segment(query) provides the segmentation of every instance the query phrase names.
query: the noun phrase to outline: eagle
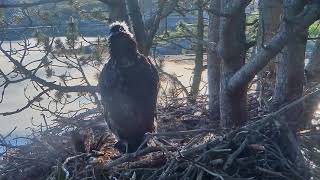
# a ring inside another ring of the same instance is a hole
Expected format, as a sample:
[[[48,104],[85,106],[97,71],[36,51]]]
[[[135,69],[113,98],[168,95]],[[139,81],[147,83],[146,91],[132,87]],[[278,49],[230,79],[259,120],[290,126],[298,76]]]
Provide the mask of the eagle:
[[[145,139],[145,133],[155,131],[156,106],[157,102],[157,96],[159,88],[159,77],[157,69],[151,62],[149,58],[139,53],[136,42],[127,25],[123,22],[115,22],[110,25],[110,34],[108,38],[109,50],[109,60],[104,66],[99,77],[99,86],[102,104],[104,108],[104,117],[111,132],[117,137],[118,141],[115,146],[121,153],[128,153],[135,152]]]

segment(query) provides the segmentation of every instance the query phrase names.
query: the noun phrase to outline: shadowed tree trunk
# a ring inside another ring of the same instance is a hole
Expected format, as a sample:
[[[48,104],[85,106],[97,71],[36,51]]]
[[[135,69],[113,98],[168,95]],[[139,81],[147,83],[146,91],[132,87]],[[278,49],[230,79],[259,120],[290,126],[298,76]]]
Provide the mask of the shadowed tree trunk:
[[[288,39],[288,42],[285,46],[280,55],[279,62],[277,66],[276,86],[275,91],[273,108],[277,109],[294,101],[302,97],[303,93],[304,77],[304,66],[306,45],[308,33],[308,28],[304,28],[294,34],[296,35]],[[303,112],[304,104],[300,103],[285,111],[279,118],[284,122],[288,122],[288,127],[280,127],[283,129],[287,129],[288,133],[286,134],[291,134],[289,139],[284,136],[281,136],[280,141],[284,145],[279,147],[284,150],[283,151],[284,156],[288,157],[291,162],[295,164],[300,168],[306,167],[303,156],[300,150],[294,147],[300,146],[295,133],[300,129],[305,127],[306,123]],[[306,0],[284,0],[283,11],[284,17],[284,21],[288,20],[289,26],[291,18],[301,13],[305,8]],[[302,179],[309,179],[309,171],[305,170]]]
[[[126,0],[128,13],[130,18],[131,23],[135,36],[135,38],[137,42],[138,48],[140,52],[146,55],[148,55],[147,51],[146,53],[145,50],[145,45],[146,35],[144,22],[142,16],[139,5],[138,0]]]
[[[157,9],[152,16],[148,19],[144,21],[143,19],[138,0],[126,0],[128,14],[130,19],[131,23],[135,36],[138,46],[139,51],[143,54],[147,56],[149,55],[149,52],[153,44],[153,41],[156,34],[159,28],[159,27],[161,20],[168,16],[169,14],[173,12],[178,3],[178,0],[172,0],[168,1],[164,0],[158,0],[157,3]]]
[[[231,92],[228,86],[229,81],[236,72],[243,66],[245,62],[246,52],[246,41],[245,28],[246,18],[245,9],[247,5],[246,1],[237,2],[230,0],[221,0],[221,11],[223,14],[227,14],[227,16],[220,18],[220,27],[219,54],[221,58],[222,62],[221,71],[221,80],[220,103],[220,113],[221,123],[222,127],[232,127],[233,125],[238,126],[244,124],[246,120],[247,116],[247,104],[246,102],[247,86],[242,86]],[[232,8],[232,4],[238,4],[239,4],[234,12],[230,12]]]
[[[246,114],[246,90],[248,85],[259,71],[260,72],[269,62],[273,58],[288,44],[292,44],[292,39],[296,39],[297,35],[301,37],[300,35],[305,33],[310,25],[320,18],[320,5],[318,1],[304,2],[309,4],[305,8],[303,4],[299,15],[285,19],[281,24],[279,32],[267,44],[256,53],[253,59],[244,64],[245,54],[246,56],[245,47],[246,42],[245,35],[245,8],[251,2],[247,0],[222,0],[221,8],[222,6],[220,23],[219,49],[218,47],[219,54],[222,60],[221,79],[220,103],[221,125],[224,127],[229,127],[234,125],[238,126],[245,123],[247,117]],[[285,8],[292,8],[297,6],[286,5]],[[291,75],[295,73],[290,73]]]
[[[311,58],[305,68],[306,78],[307,76],[308,86],[310,81],[310,83],[315,82],[320,82],[320,39],[317,39],[315,43],[315,45],[313,49]]]
[[[305,52],[307,37],[307,29],[298,33],[296,33],[294,37],[290,38],[287,44],[284,48],[280,58],[279,63],[277,67],[277,75],[275,92],[274,99],[274,108],[276,109],[293,101],[301,97],[303,92],[304,78],[304,68]],[[284,0],[284,18],[289,19],[297,15],[303,10],[306,3],[304,0]],[[302,103],[286,113],[282,118],[285,118],[293,129],[304,126],[302,115],[303,109]]]
[[[315,45],[313,49],[311,58],[305,68],[305,72],[307,81],[306,86],[307,89],[311,88],[316,85],[320,84],[320,39],[316,39]],[[308,128],[312,127],[311,126],[311,121],[314,117],[314,114],[318,107],[319,102],[319,98],[314,98],[307,101],[305,102],[304,111],[304,117],[306,122],[309,127]]]
[[[128,23],[129,21],[128,15],[127,12],[125,0],[114,0],[110,2],[111,1],[107,1],[105,2],[104,0],[100,0],[101,2],[105,3],[109,6],[110,14],[109,12],[109,17],[111,22],[118,21],[124,21]]]
[[[269,42],[279,29],[280,22],[282,9],[282,0],[259,0],[259,27],[257,43],[257,51],[264,47],[265,44]],[[257,88],[260,92],[259,98],[260,104],[265,97],[269,95],[268,92],[270,92],[268,88],[274,89],[275,82],[276,76],[276,62],[274,57],[269,63],[258,75],[259,80]]]
[[[198,95],[199,91],[200,84],[201,82],[201,78],[203,70],[203,56],[204,50],[203,46],[204,30],[203,10],[203,0],[198,0],[197,3],[198,12],[197,19],[197,42],[195,51],[196,51],[195,63],[195,67],[193,73],[193,79],[190,94],[190,98],[192,102],[195,102],[196,96]]]
[[[213,119],[219,119],[220,115],[219,99],[220,89],[220,63],[221,61],[219,56],[218,55],[217,51],[217,47],[219,40],[219,31],[220,17],[211,13],[210,14],[209,18],[208,39],[209,43],[208,44],[208,57],[207,61],[208,67],[208,79],[209,101],[209,108],[210,118]],[[214,8],[216,9],[220,9],[220,0],[211,0],[211,2],[210,9]]]

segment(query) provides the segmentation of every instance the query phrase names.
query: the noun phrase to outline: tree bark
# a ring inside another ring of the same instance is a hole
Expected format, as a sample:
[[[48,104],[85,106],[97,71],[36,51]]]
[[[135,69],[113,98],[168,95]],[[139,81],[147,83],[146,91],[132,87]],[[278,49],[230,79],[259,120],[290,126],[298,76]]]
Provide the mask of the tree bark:
[[[195,102],[196,96],[198,95],[200,86],[203,69],[203,56],[204,50],[203,46],[204,30],[203,10],[203,0],[198,0],[197,3],[198,12],[197,21],[197,38],[196,36],[197,42],[196,48],[195,66],[193,72],[193,79],[190,94],[190,98],[191,102]]]
[[[308,29],[308,27],[316,21],[320,19],[320,4],[316,1],[311,1],[308,6],[306,6],[304,10],[297,16],[287,20],[282,23],[280,27],[280,31],[276,34],[268,44],[258,52],[256,53],[254,58],[243,66],[240,70],[236,72],[230,80],[228,86],[228,90],[232,92],[236,92],[240,88],[250,83],[257,73],[263,69],[267,65],[269,61],[277,55],[289,41],[292,38],[297,34]]]
[[[138,0],[126,0],[127,5],[127,9],[130,19],[135,36],[137,43],[139,52],[145,55],[149,55],[147,54],[149,53],[145,52],[145,45],[146,35],[144,22],[142,16],[139,5]]]
[[[147,56],[148,55],[151,48],[152,47],[154,38],[159,28],[160,23],[162,19],[168,16],[175,8],[178,2],[178,0],[171,0],[169,1],[159,0],[157,6],[158,6],[158,10],[157,11],[151,18],[144,22],[142,16],[138,1],[139,0],[126,0],[127,5],[127,9],[132,26],[138,46],[139,52]]]
[[[311,58],[305,68],[306,82],[307,80],[306,87],[307,89],[311,89],[316,85],[320,83],[320,39],[316,39],[315,45],[313,49]],[[312,126],[311,122],[314,117],[314,114],[318,107],[319,103],[319,99],[315,98],[305,102],[304,111],[304,118],[307,123],[307,127],[308,129],[312,127]]]
[[[245,46],[244,25],[245,16],[244,12],[245,8],[250,1],[240,1],[223,0],[221,5],[222,9],[223,18],[221,18],[219,49],[219,53],[222,60],[221,87],[220,102],[221,125],[225,126],[229,126],[233,124],[238,125],[245,122],[246,116],[246,110],[245,93],[247,85],[253,79],[255,75],[267,65],[269,61],[277,55],[289,41],[297,35],[306,31],[310,25],[320,18],[320,5],[319,1],[308,1],[308,6],[304,7],[304,10],[299,13],[299,15],[284,20],[279,31],[266,46],[259,51],[251,61],[244,65],[242,62],[245,56],[244,50]],[[226,6],[228,2],[233,2],[227,6]]]
[[[209,101],[209,107],[210,119],[219,119],[220,117],[219,97],[220,91],[220,68],[221,60],[217,52],[217,47],[219,40],[219,33],[220,17],[211,13],[210,12],[209,18],[208,39],[209,43],[208,44],[208,56],[207,60],[208,72],[208,79]],[[211,0],[210,9],[214,8],[219,9],[220,9],[220,0]]]
[[[307,76],[308,86],[310,81],[310,83],[315,82],[320,82],[320,39],[317,39],[315,43],[315,45],[313,49],[311,58],[305,68],[306,78]]]
[[[259,26],[257,44],[257,51],[264,47],[265,43],[268,43],[277,32],[279,28],[280,24],[281,15],[282,9],[282,0],[259,0]],[[257,87],[260,92],[260,100],[269,95],[270,88],[274,89],[276,76],[276,57],[269,62],[269,63],[258,75],[259,80]]]
[[[111,22],[118,21],[123,21],[127,23],[129,23],[129,19],[127,11],[126,6],[125,0],[120,0],[109,2],[110,1],[104,2],[106,1],[101,0],[101,2],[106,3],[109,7],[110,12],[109,17],[109,18]]]
[[[247,107],[246,98],[247,86],[243,86],[236,91],[232,92],[229,91],[228,86],[229,81],[236,72],[243,66],[245,62],[246,52],[246,43],[245,28],[246,18],[245,9],[247,5],[247,1],[223,0],[221,2],[221,11],[225,14],[230,14],[230,16],[220,18],[220,32],[219,49],[219,54],[222,60],[221,77],[220,105],[221,126],[226,127],[239,126],[245,123],[247,116]],[[238,3],[238,6],[234,5]],[[229,8],[234,6],[234,8]]]
[[[158,7],[156,12],[150,19],[146,21],[145,26],[146,31],[147,35],[145,44],[145,53],[148,54],[149,54],[149,52],[152,47],[154,38],[159,28],[160,23],[163,19],[171,14],[177,5],[179,1],[180,0],[172,0],[168,1],[164,0],[159,0],[158,3]]]
[[[275,91],[274,100],[274,109],[277,109],[282,106],[288,104],[301,97],[303,92],[304,78],[304,69],[305,51],[308,33],[306,28],[289,39],[287,44],[284,48],[277,68],[277,74]],[[303,122],[303,106],[302,104],[284,114],[283,118],[288,121],[290,128],[297,129],[304,126],[305,122]],[[306,2],[303,0],[284,0],[284,18],[289,19],[295,16],[301,12],[304,8]]]

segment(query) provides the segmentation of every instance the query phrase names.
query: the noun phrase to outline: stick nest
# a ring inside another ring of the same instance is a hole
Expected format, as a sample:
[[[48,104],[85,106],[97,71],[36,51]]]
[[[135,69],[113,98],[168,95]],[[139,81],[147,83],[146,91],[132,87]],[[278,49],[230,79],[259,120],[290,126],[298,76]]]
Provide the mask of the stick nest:
[[[26,137],[30,143],[20,146],[15,146],[9,143],[8,136],[2,136],[2,146],[6,148],[1,157],[0,179],[14,180],[19,179],[142,179],[230,179],[305,179],[309,177],[308,168],[303,158],[295,136],[288,129],[286,125],[275,118],[265,118],[240,128],[226,131],[216,128],[218,122],[210,122],[205,106],[206,101],[195,106],[185,104],[173,107],[159,108],[158,132],[146,134],[148,147],[144,149],[138,149],[136,153],[121,154],[112,147],[116,141],[113,135],[108,132],[100,112],[87,112],[72,118],[64,119],[57,119],[53,125],[34,128],[32,136]]]

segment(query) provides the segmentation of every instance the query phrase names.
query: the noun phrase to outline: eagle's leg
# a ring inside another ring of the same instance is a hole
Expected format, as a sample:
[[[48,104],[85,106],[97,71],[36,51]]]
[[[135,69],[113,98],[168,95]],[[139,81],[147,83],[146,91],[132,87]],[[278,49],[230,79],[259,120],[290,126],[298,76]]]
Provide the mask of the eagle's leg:
[[[125,152],[126,154],[129,153],[129,145],[127,141],[126,141],[123,143],[125,146],[126,151]]]
[[[137,148],[135,148],[135,152],[139,151],[147,147],[148,145],[147,144],[150,139],[149,137],[147,138],[143,138],[143,139],[140,144],[139,142],[137,147],[136,145]]]
[[[128,144],[124,142],[119,140],[114,146],[114,148],[116,148],[120,153],[124,153],[127,152],[127,145],[125,144]]]

